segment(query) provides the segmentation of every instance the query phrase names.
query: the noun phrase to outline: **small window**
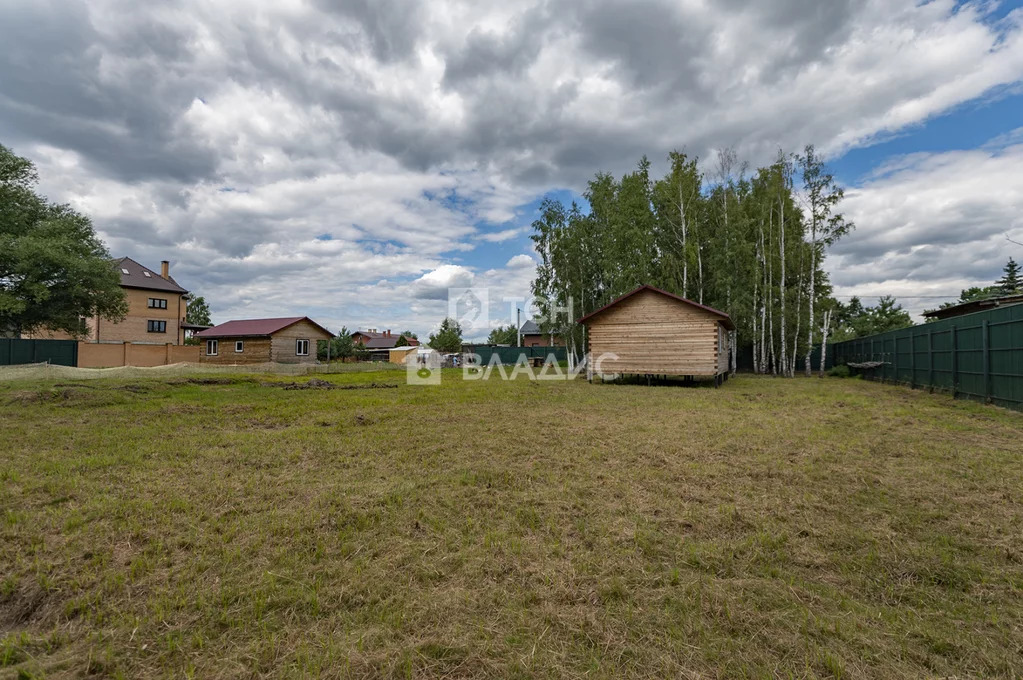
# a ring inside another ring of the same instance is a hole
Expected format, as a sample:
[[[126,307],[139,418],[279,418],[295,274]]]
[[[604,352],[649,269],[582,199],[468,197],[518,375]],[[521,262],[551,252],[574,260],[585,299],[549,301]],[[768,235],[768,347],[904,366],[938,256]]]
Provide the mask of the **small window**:
[[[214,339],[211,339],[206,341],[206,356],[216,356],[218,353],[218,340]]]
[[[143,274],[144,276],[148,278],[151,278],[151,275],[149,271],[145,271],[144,269]]]
[[[167,309],[167,299],[162,299],[148,298],[148,307],[158,309]]]
[[[166,333],[166,321],[162,320],[148,320],[147,331],[151,333]]]
[[[124,268],[121,269],[121,270],[124,275],[129,275],[130,273],[128,269]]]
[[[301,356],[305,356],[309,354],[309,339],[298,339],[296,342],[296,355]]]
[[[242,341],[236,341],[235,344],[235,352],[238,353],[242,353],[244,348],[244,342]]]

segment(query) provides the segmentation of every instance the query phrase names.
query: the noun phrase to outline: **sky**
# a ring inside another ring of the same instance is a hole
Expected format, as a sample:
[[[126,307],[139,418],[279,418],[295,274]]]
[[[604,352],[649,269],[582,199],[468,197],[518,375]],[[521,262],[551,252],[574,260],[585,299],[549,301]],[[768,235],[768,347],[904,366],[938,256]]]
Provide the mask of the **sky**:
[[[166,258],[178,283],[209,301],[215,323],[239,318],[308,315],[330,328],[432,331],[446,314],[451,286],[487,290],[489,324],[508,323],[528,296],[536,261],[528,229],[543,196],[576,199],[597,170],[623,174],[645,153],[662,172],[667,152],[678,147],[709,162],[724,147],[754,167],[769,163],[776,154],[814,143],[847,193],[841,209],[858,226],[830,251],[825,264],[838,296],[893,294],[915,314],[970,286],[993,283],[1009,256],[1022,259],[1023,217],[1023,9],[1020,2],[901,2],[897,0],[631,0],[517,1],[283,0],[273,3],[183,0],[147,4],[120,0],[0,0],[0,143],[37,164],[42,192],[89,215],[111,252],[156,268]]]

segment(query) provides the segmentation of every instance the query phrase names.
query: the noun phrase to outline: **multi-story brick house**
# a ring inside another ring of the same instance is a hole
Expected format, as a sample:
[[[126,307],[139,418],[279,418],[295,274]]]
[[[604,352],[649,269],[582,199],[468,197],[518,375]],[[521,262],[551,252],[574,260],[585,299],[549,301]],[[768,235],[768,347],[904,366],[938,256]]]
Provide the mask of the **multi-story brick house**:
[[[119,272],[128,305],[127,315],[122,321],[114,322],[96,317],[85,319],[86,333],[80,340],[100,343],[121,342],[182,345],[186,329],[200,330],[204,327],[190,327],[185,321],[187,309],[188,291],[181,287],[169,274],[169,261],[162,261],[159,274],[127,257],[112,262]],[[67,333],[42,330],[25,337],[69,339]]]

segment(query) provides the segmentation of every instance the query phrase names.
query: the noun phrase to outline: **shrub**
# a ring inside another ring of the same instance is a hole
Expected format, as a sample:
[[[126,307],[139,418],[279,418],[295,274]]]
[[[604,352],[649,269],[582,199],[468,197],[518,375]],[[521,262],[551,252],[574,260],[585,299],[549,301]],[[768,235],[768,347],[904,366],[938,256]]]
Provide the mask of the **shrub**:
[[[828,375],[832,377],[845,378],[850,377],[851,373],[850,369],[847,365],[841,364],[843,365],[834,366],[828,371]]]

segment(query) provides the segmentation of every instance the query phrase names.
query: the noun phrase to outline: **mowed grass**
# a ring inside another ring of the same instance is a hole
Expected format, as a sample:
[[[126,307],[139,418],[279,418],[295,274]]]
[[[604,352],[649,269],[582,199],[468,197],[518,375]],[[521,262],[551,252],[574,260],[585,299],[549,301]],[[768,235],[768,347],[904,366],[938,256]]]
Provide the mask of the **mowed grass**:
[[[285,390],[266,377],[216,378],[213,385],[171,380],[0,384],[0,678],[71,677],[838,677],[1019,676],[1023,662],[1023,415],[902,388],[850,380],[735,378],[720,389],[516,381],[464,382],[451,370],[440,387],[406,387],[402,371],[328,376],[331,382],[354,389]]]

